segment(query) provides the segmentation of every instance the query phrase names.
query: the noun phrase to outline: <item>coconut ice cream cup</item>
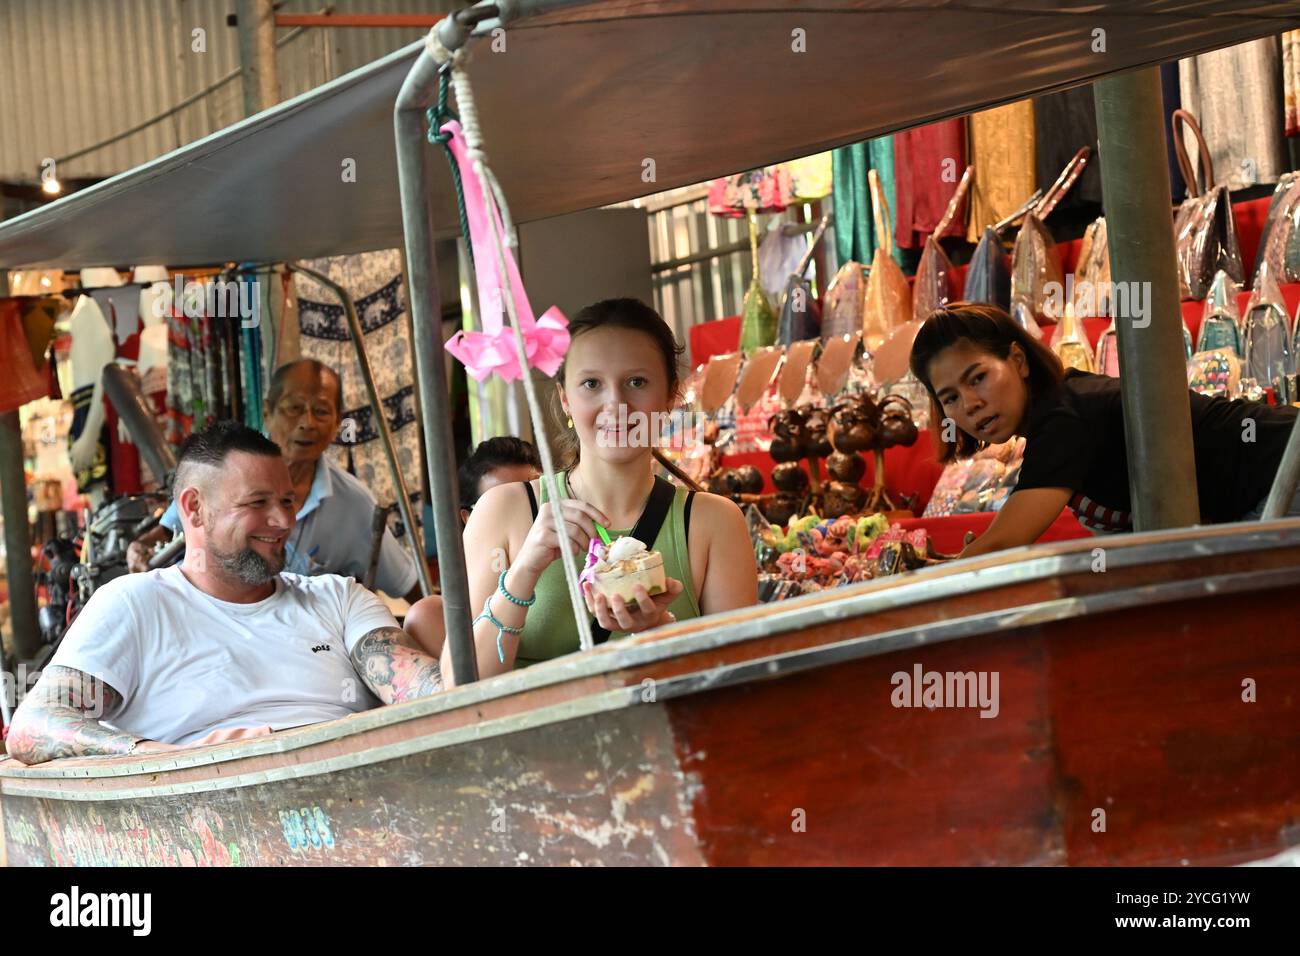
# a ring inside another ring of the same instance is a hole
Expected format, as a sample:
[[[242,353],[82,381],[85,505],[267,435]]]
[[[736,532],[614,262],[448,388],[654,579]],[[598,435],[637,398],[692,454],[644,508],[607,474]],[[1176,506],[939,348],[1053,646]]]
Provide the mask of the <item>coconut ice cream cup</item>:
[[[640,584],[650,596],[667,590],[662,554],[647,549],[645,544],[629,536],[615,540],[608,548],[594,541],[588,553],[588,563],[580,579],[589,582],[593,592],[603,594],[608,600],[617,594],[628,604],[636,601],[635,589]]]
[[[596,573],[593,577],[593,590],[610,599],[617,594],[628,604],[636,603],[635,587],[642,585],[651,597],[666,590],[666,579],[662,554],[658,552],[647,552],[639,557],[625,560],[606,571]]]

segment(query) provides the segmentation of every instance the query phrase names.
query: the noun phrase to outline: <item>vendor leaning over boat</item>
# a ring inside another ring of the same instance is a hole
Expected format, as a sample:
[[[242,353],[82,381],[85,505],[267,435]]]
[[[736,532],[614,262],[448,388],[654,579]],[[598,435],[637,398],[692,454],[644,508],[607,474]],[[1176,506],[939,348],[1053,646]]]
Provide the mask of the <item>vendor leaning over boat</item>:
[[[957,302],[932,314],[918,332],[911,351],[911,369],[930,391],[943,462],[971,455],[982,447],[1023,435],[1026,447],[1017,486],[988,529],[961,553],[966,557],[1034,542],[1068,504],[1085,526],[1100,532],[1132,531],[1131,504],[1120,382],[1117,378],[1064,369],[1057,356],[996,306]],[[1211,523],[1258,519],[1297,414],[1297,409],[1189,393],[1201,521]],[[1300,516],[1300,494],[1287,513]],[[949,435],[943,433],[947,419],[956,426]]]
[[[740,508],[723,497],[672,487],[653,474],[652,428],[635,426],[673,408],[679,388],[677,362],[680,351],[668,326],[654,310],[634,298],[601,301],[580,311],[569,324],[571,343],[558,375],[556,395],[566,421],[564,467],[556,477],[562,495],[566,534],[577,559],[582,561],[600,524],[611,537],[632,534],[663,556],[667,590],[652,597],[638,584],[632,603],[583,590],[586,603],[598,626],[616,637],[649,629],[671,621],[757,604],[757,575],[752,542]],[[485,677],[578,651],[578,630],[559,559],[562,552],[545,489],[537,479],[489,488],[472,511],[464,536],[472,607],[483,610],[473,627],[479,675]],[[443,650],[443,611],[436,596],[419,602],[406,618],[406,627],[431,653]],[[657,512],[663,517],[647,532],[641,521]],[[443,660],[443,674],[451,675],[450,661]]]
[[[264,411],[267,435],[281,447],[293,482],[297,525],[287,548],[287,571],[308,575],[330,573],[364,579],[370,560],[371,524],[376,500],[364,484],[329,459],[325,453],[337,435],[341,424],[342,386],[337,371],[315,360],[303,359],[280,366],[270,378]],[[375,575],[375,586],[390,595],[414,602],[420,598],[417,569],[410,552],[385,528]],[[174,502],[163,517],[162,526],[133,542],[128,552],[128,566],[132,572],[147,571],[151,548],[182,528]]]
[[[115,578],[94,592],[38,681],[15,713],[7,742],[9,755],[28,764],[69,756],[120,755],[233,739],[343,717],[372,707],[426,696],[442,689],[437,655],[426,654],[402,630],[380,600],[354,580],[334,574],[285,574],[286,544],[295,528],[295,491],[288,465],[278,445],[243,424],[227,421],[190,437],[181,448],[173,487],[188,545],[183,565]]]

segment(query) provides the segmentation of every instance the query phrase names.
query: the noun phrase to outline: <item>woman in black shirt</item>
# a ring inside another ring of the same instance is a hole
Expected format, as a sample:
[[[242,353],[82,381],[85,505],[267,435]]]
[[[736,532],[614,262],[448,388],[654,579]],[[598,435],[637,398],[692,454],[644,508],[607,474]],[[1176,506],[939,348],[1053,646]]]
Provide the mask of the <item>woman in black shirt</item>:
[[[911,352],[911,370],[927,387],[935,404],[942,461],[947,462],[1018,435],[1027,439],[1018,484],[987,531],[962,552],[964,557],[1034,542],[1068,505],[1091,530],[1110,532],[1132,530],[1127,458],[1119,379],[1064,369],[1057,356],[997,307],[970,303],[955,303],[932,314],[919,331]],[[1297,413],[1295,409],[1201,395],[1189,390],[1201,521],[1224,522],[1259,516]]]

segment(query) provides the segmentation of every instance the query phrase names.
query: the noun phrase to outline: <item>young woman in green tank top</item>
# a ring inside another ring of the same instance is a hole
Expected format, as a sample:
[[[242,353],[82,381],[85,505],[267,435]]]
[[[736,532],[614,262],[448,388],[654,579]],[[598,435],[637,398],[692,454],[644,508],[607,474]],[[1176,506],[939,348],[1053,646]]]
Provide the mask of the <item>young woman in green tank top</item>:
[[[655,311],[634,298],[601,301],[580,311],[569,323],[571,343],[557,380],[556,398],[565,422],[558,479],[566,533],[580,569],[598,522],[614,537],[635,528],[655,486],[650,428],[636,426],[675,407],[679,386],[677,359],[680,351],[668,326]],[[578,631],[559,559],[563,553],[541,481],[500,485],[486,491],[471,513],[464,535],[471,603],[476,610],[487,606],[497,621],[521,633],[502,631],[484,616],[473,627],[480,678],[578,651]],[[655,541],[644,543],[663,554],[668,588],[654,597],[639,589],[634,602],[584,593],[588,614],[615,639],[677,620],[757,604],[757,572],[749,533],[740,509],[725,497],[677,489]],[[405,628],[428,652],[445,655],[439,599],[426,597],[410,610]],[[453,668],[443,659],[443,679],[450,682]]]

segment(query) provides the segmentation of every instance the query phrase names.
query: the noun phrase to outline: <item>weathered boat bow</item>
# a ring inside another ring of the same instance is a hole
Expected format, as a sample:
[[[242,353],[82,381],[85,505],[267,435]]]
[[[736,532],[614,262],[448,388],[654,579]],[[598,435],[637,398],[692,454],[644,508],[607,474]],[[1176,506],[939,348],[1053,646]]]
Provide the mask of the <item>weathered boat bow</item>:
[[[98,864],[645,864],[1157,864],[1245,862],[1300,845],[1300,650],[1293,599],[1300,581],[1300,520],[1154,533],[1030,548],[686,623],[421,700],[247,742],[134,758],[68,760],[30,768],[0,763],[0,801],[10,862]],[[922,698],[921,681],[935,673],[970,689],[970,700]]]

